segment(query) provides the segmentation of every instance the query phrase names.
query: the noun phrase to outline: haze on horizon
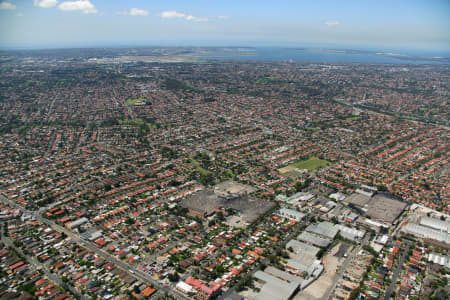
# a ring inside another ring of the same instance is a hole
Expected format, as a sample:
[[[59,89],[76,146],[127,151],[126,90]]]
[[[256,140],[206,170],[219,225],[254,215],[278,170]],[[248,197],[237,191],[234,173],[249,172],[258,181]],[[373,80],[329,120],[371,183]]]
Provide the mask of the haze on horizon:
[[[172,0],[153,2],[140,0],[120,1],[94,0],[0,0],[0,48],[49,48],[115,46],[266,46],[317,46],[370,48],[421,49],[450,52],[450,2],[445,0],[408,0],[390,1],[384,0],[372,1],[353,0],[295,1],[282,0],[275,2],[266,0],[256,1],[209,1],[205,0],[191,1]]]

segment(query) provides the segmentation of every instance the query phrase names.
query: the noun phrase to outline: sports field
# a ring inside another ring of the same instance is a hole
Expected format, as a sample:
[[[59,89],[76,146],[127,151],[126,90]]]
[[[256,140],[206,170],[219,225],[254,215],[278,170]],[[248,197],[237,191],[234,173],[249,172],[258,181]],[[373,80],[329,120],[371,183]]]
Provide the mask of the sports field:
[[[312,157],[306,160],[300,161],[290,165],[291,166],[297,168],[301,170],[306,169],[310,171],[315,170],[322,167],[329,165],[330,163],[329,161],[320,159],[316,157]]]
[[[129,105],[138,105],[145,104],[147,100],[145,99],[139,98],[141,99],[130,99],[126,100],[126,104]]]

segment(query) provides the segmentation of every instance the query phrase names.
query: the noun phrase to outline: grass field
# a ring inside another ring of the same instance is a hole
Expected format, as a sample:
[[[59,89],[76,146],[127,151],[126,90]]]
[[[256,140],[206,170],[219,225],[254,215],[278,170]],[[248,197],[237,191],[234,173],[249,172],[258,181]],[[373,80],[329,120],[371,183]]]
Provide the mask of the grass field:
[[[128,99],[126,102],[127,105],[138,105],[143,103],[147,103],[145,102],[148,100],[141,98],[137,99]]]
[[[151,123],[147,123],[143,120],[138,118],[139,119],[131,119],[119,120],[119,124],[121,125],[125,125],[140,126],[145,125],[151,130],[157,129],[158,128],[156,124]]]
[[[291,166],[300,169],[306,169],[310,171],[315,170],[322,167],[329,165],[330,163],[329,161],[320,159],[316,157],[312,157],[306,160],[300,161],[290,165]]]
[[[143,125],[146,123],[141,119],[126,119],[124,120],[119,120],[119,124],[122,125],[131,125],[138,126]]]
[[[207,174],[211,173],[210,171],[203,169],[198,161],[192,158],[189,158],[189,160],[188,164],[196,168],[200,173],[201,174],[207,175]]]

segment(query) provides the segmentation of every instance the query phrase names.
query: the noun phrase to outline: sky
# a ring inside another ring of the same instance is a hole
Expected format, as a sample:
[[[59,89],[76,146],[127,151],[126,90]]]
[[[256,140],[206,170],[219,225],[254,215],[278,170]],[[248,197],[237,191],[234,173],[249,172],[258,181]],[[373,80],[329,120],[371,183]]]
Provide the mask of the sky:
[[[136,46],[302,46],[370,48],[425,49],[450,51],[450,0],[264,0],[85,0],[0,0],[0,48],[54,48],[77,47]]]

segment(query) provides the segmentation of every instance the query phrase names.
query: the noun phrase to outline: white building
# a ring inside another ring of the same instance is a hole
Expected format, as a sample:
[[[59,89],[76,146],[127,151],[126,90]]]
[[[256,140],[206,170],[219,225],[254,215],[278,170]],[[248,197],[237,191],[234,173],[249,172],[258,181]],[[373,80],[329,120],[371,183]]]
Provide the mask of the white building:
[[[193,294],[195,292],[194,288],[190,285],[186,283],[183,281],[179,281],[176,285],[176,289],[180,291],[185,294]]]
[[[299,212],[295,210],[285,208],[281,208],[278,213],[279,216],[290,219],[298,221],[301,221],[305,216],[305,214],[301,212]]]
[[[449,233],[450,233],[450,222],[444,221],[437,219],[429,217],[422,217],[420,221],[420,225],[421,225]]]
[[[263,271],[257,271],[254,275],[257,282],[262,284],[260,291],[254,295],[249,295],[249,299],[260,300],[286,300],[291,298],[299,288],[303,280],[299,277],[292,275],[278,269],[269,266]]]
[[[405,226],[404,226],[402,230],[407,233],[424,238],[435,240],[439,242],[444,242],[442,243],[450,244],[450,235],[448,232],[444,231],[437,230],[432,228],[416,224],[410,223],[409,223]]]
[[[72,222],[71,222],[65,226],[69,229],[73,229],[88,222],[89,221],[86,217],[82,217],[82,218],[76,220]]]
[[[350,228],[346,226],[342,225],[335,225],[340,231],[340,235],[346,239],[351,240],[357,242],[361,241],[364,236],[366,232],[363,230],[359,230],[355,228]]]
[[[346,197],[346,195],[342,193],[338,192],[337,193],[333,193],[328,196],[332,199],[335,199],[337,201],[343,201]]]
[[[446,256],[439,254],[435,253],[431,253],[427,255],[427,257],[428,261],[438,264],[445,267],[450,268],[450,260],[448,256]]]

